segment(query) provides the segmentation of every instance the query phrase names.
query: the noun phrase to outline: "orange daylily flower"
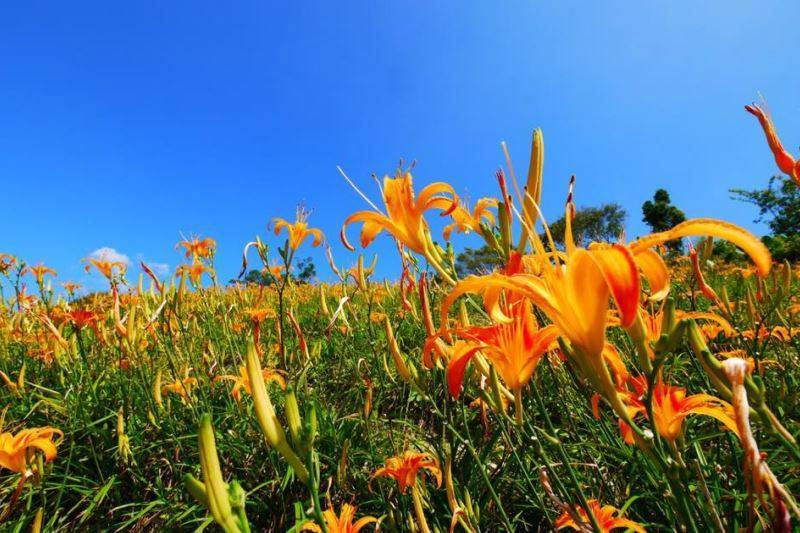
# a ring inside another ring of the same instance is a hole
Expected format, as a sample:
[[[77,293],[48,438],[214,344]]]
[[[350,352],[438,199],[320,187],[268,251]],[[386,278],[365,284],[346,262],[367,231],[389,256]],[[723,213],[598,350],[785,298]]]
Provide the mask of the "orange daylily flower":
[[[430,234],[429,227],[424,217],[425,212],[434,208],[443,210],[443,215],[450,214],[458,205],[458,200],[454,190],[450,185],[443,182],[432,183],[422,189],[417,197],[415,196],[411,172],[398,172],[394,178],[385,176],[383,182],[383,198],[387,211],[386,215],[378,211],[363,210],[350,215],[344,222],[340,234],[342,242],[351,252],[355,249],[347,240],[345,230],[352,223],[363,222],[360,240],[362,247],[367,247],[381,231],[386,230],[401,244],[427,258],[430,254]],[[448,193],[451,196],[440,196]]]
[[[24,475],[28,470],[32,462],[34,452],[37,450],[42,452],[46,463],[52,461],[56,456],[60,440],[56,441],[54,437],[63,437],[63,431],[52,427],[42,427],[22,430],[15,434],[11,432],[0,432],[0,466],[7,469]]]
[[[46,267],[44,264],[40,263],[38,265],[25,267],[22,272],[23,274],[27,273],[31,273],[35,278],[38,285],[43,285],[45,275],[51,275],[55,277],[57,274],[55,270],[49,267]]]
[[[257,308],[249,309],[245,310],[245,314],[249,317],[252,322],[256,323],[260,323],[269,318],[275,318],[277,315],[276,311],[272,308],[268,308]]]
[[[15,256],[5,253],[0,253],[0,273],[5,274],[18,262]]]
[[[70,282],[66,282],[62,283],[62,287],[71,295],[75,293],[82,288],[82,285],[78,283]]]
[[[505,322],[488,326],[472,327],[456,330],[453,334],[466,340],[466,343],[457,343],[447,366],[447,381],[451,395],[457,398],[460,392],[464,374],[468,363],[478,352],[482,353],[492,364],[505,384],[513,391],[518,391],[529,381],[541,357],[551,346],[560,334],[558,328],[552,324],[540,329],[529,305],[525,300],[517,303],[511,313],[512,322]],[[427,341],[425,350],[429,351],[433,349],[433,344]]]
[[[87,258],[82,261],[87,263],[84,270],[88,273],[93,265],[104,277],[110,280],[112,279],[114,269],[118,269],[121,274],[124,274],[127,266],[124,262],[118,261],[111,261],[104,258]]]
[[[437,482],[437,486],[441,486],[442,474],[438,461],[429,453],[424,453],[407,450],[401,455],[392,457],[386,460],[385,466],[378,469],[372,474],[371,479],[378,477],[391,477],[397,482],[400,492],[404,494],[408,487],[414,487],[416,484],[418,472],[427,470],[429,474],[433,476]]]
[[[76,309],[71,311],[67,314],[67,318],[74,326],[78,330],[82,329],[86,327],[90,327],[96,330],[96,328],[99,318],[97,314],[91,311],[80,309]]]
[[[685,388],[668,385],[660,382],[654,387],[652,408],[656,429],[662,437],[670,441],[674,441],[680,436],[685,418],[693,414],[700,414],[712,417],[719,421],[726,427],[738,435],[738,431],[733,415],[733,410],[730,404],[716,397],[706,394],[697,394],[686,396]]]
[[[281,279],[285,270],[285,266],[280,264],[273,264],[266,268],[272,277],[277,279]]]
[[[323,516],[327,529],[329,533],[358,533],[361,529],[370,524],[379,522],[377,518],[370,516],[366,516],[359,519],[354,523],[356,508],[346,503],[341,506],[340,513],[338,516],[333,508],[329,508],[323,512]],[[322,529],[316,524],[312,522],[307,522],[300,527],[300,531],[311,531],[321,533]]]
[[[242,388],[248,395],[252,394],[251,386],[246,366],[242,365],[239,368],[239,375],[225,375],[217,377],[214,381],[221,380],[228,380],[234,383],[231,393],[235,400],[240,402]],[[286,389],[286,383],[283,375],[285,372],[275,369],[263,368],[262,373],[265,382],[273,381],[279,385],[282,389]]]
[[[208,273],[213,279],[214,273],[214,269],[199,261],[195,261],[190,265],[181,265],[178,267],[177,272],[181,277],[188,275],[193,284],[199,284],[204,273]]]
[[[482,233],[481,227],[481,223],[485,221],[488,225],[493,225],[495,221],[495,216],[489,209],[498,206],[498,200],[494,198],[482,198],[476,203],[471,213],[466,205],[459,204],[450,214],[454,222],[444,227],[443,234],[444,239],[449,241],[453,230],[466,234],[471,231]],[[449,209],[452,201],[446,198],[436,198],[433,205],[445,211]]]
[[[623,528],[630,529],[639,533],[646,533],[646,529],[636,522],[622,517],[622,512],[613,506],[609,505],[601,505],[599,501],[595,499],[590,499],[588,503],[592,513],[599,524],[601,533],[607,533],[617,529]],[[555,522],[556,529],[561,529],[569,527],[577,531],[582,531],[586,525],[590,523],[589,518],[583,508],[575,505],[574,507],[583,523],[583,525],[577,524],[568,511],[565,511]]]
[[[546,262],[540,276],[523,273],[508,275],[496,272],[486,276],[471,276],[459,282],[441,304],[441,323],[446,325],[448,312],[456,298],[466,293],[484,293],[484,306],[496,322],[507,322],[511,320],[499,306],[502,290],[529,299],[547,315],[570,342],[589,356],[599,356],[605,345],[605,333],[610,295],[617,302],[622,325],[626,327],[631,325],[638,311],[640,288],[637,267],[629,251],[620,245],[591,249],[576,249],[570,254],[567,264],[558,266]]]
[[[187,259],[191,257],[194,261],[199,258],[208,259],[212,257],[217,246],[216,242],[213,238],[207,237],[201,240],[198,236],[190,240],[184,240],[177,243],[175,248],[183,247],[185,250],[185,256]]]
[[[755,116],[759,121],[765,134],[768,145],[773,154],[777,165],[780,170],[790,177],[800,186],[800,161],[797,161],[789,152],[785,150],[778,136],[770,116],[767,112],[757,105],[753,104],[744,107],[747,111]]]
[[[318,228],[309,228],[307,221],[309,213],[299,207],[296,216],[296,220],[293,224],[281,218],[277,217],[273,219],[275,235],[279,235],[281,231],[285,229],[289,236],[289,245],[292,250],[297,250],[304,241],[309,236],[313,237],[312,247],[316,247],[320,245],[324,237],[323,233]]]
[[[186,370],[183,379],[175,379],[174,382],[163,385],[161,392],[162,394],[166,394],[170,393],[179,395],[184,401],[188,400],[194,388],[196,388],[199,384],[197,379],[189,376],[189,370]]]

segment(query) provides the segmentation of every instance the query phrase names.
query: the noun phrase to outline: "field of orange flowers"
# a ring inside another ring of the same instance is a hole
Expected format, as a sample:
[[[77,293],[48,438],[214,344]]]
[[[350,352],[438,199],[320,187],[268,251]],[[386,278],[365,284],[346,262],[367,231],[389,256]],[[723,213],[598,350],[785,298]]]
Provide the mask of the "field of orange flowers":
[[[0,315],[0,374],[4,406],[0,439],[0,519],[7,530],[151,531],[155,530],[294,531],[356,532],[360,530],[419,531],[582,530],[790,531],[800,523],[797,501],[800,466],[798,387],[799,284],[792,264],[775,264],[758,237],[720,220],[695,219],[635,240],[578,247],[572,238],[573,183],[567,192],[565,246],[557,249],[538,208],[543,192],[543,139],[534,131],[528,175],[516,175],[507,152],[505,170],[497,172],[498,197],[479,199],[471,210],[449,183],[431,183],[414,189],[409,168],[384,178],[377,205],[345,176],[369,207],[344,219],[340,246],[325,237],[301,209],[294,220],[273,219],[270,233],[243,245],[243,270],[259,268],[269,285],[220,284],[214,268],[215,240],[197,237],[177,244],[186,260],[171,279],[161,279],[144,263],[137,281],[122,263],[90,257],[84,265],[108,279],[108,291],[79,297],[79,286],[58,279],[55,270],[4,253],[0,258],[3,287]],[[468,233],[487,242],[504,267],[459,279],[450,242]],[[360,231],[359,245],[366,249],[382,231],[395,239],[403,267],[395,282],[375,280],[374,265],[349,242]],[[325,244],[337,283],[300,284],[289,275],[298,251]],[[797,163],[781,146],[768,117],[754,106],[780,168],[797,179]],[[729,240],[745,253],[749,262],[729,265],[713,256],[713,239]],[[444,235],[434,235],[425,217],[447,218]],[[664,243],[687,239],[687,254],[668,253]]]

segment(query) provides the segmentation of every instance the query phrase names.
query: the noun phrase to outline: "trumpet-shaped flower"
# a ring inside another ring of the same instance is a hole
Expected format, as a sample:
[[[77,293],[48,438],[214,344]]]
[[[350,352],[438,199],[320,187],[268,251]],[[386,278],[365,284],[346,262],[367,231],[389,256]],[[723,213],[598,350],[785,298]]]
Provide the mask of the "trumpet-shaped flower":
[[[498,207],[498,200],[494,198],[480,198],[471,212],[466,205],[459,204],[450,214],[454,222],[445,227],[443,231],[444,238],[449,241],[454,230],[459,233],[468,233],[471,231],[482,233],[481,224],[485,221],[488,225],[493,225],[495,221],[495,216],[489,209]],[[446,211],[450,208],[451,199],[443,198],[439,198],[435,200],[434,206]]]
[[[87,258],[83,261],[86,262],[85,269],[87,273],[89,272],[92,266],[93,266],[105,277],[110,280],[112,279],[115,268],[123,275],[126,269],[126,263],[119,261],[113,261],[103,258]]]
[[[49,267],[46,267],[44,264],[40,263],[34,266],[28,266],[24,268],[22,272],[23,274],[28,273],[32,274],[35,278],[38,285],[43,285],[45,275],[58,276],[55,270]]]
[[[419,472],[427,470],[427,472],[435,478],[438,487],[441,485],[442,475],[438,461],[430,454],[411,451],[407,450],[401,455],[392,457],[386,460],[385,466],[376,470],[371,477],[371,479],[378,477],[392,477],[397,483],[401,493],[405,493],[408,487],[414,487],[416,483]]]
[[[363,517],[353,522],[356,510],[354,506],[345,503],[341,506],[339,516],[332,507],[323,512],[323,518],[329,533],[357,533],[367,525],[378,522],[377,518],[370,516]],[[322,529],[316,524],[312,522],[308,522],[301,527],[300,531],[311,531],[321,533]]]
[[[12,267],[17,264],[17,260],[15,256],[5,253],[0,253],[0,274],[7,274]]]
[[[722,423],[725,427],[738,434],[731,405],[720,399],[707,394],[697,394],[686,396],[685,388],[668,385],[660,382],[654,387],[652,408],[655,426],[659,434],[664,438],[670,441],[676,440],[681,434],[684,420],[690,415],[699,414],[713,417]]]
[[[210,259],[213,255],[217,246],[216,242],[213,238],[207,237],[201,240],[198,236],[190,240],[182,240],[176,244],[175,248],[183,247],[185,250],[185,256],[187,259],[191,257],[194,260],[201,259]]]
[[[188,276],[191,281],[194,285],[198,285],[200,282],[203,274],[206,273],[213,277],[215,271],[211,267],[199,261],[195,261],[190,265],[180,265],[177,270],[177,272],[181,277]]]
[[[443,214],[449,214],[458,207],[458,200],[454,190],[450,185],[442,182],[432,183],[423,188],[417,197],[414,193],[412,175],[408,172],[399,172],[394,178],[384,177],[383,186],[383,198],[387,212],[386,216],[378,211],[365,210],[354,213],[344,221],[341,232],[341,241],[351,251],[355,249],[347,240],[345,230],[352,223],[363,222],[360,240],[362,247],[367,247],[381,231],[386,230],[401,244],[421,255],[428,257],[430,236],[429,227],[424,217],[425,212],[433,208],[443,210]]]
[[[50,462],[56,457],[59,441],[53,437],[61,438],[64,434],[61,430],[51,427],[45,427],[22,430],[15,434],[8,432],[0,433],[0,466],[17,473],[24,474],[29,468],[35,451],[42,451],[45,462]]]
[[[747,111],[755,116],[759,121],[764,132],[769,147],[772,152],[779,169],[800,185],[800,161],[797,161],[783,146],[778,136],[771,118],[767,112],[757,105],[753,104],[744,107]]]
[[[234,383],[231,393],[234,398],[237,402],[241,400],[241,391],[244,390],[248,395],[252,394],[251,385],[246,366],[242,364],[239,368],[239,375],[228,375],[220,376],[216,379],[227,380]],[[284,372],[276,369],[264,368],[262,371],[262,375],[265,382],[272,381],[279,385],[282,389],[286,389],[286,383],[283,376]]]
[[[645,533],[645,529],[639,523],[622,517],[622,512],[613,506],[609,505],[601,505],[599,501],[591,498],[588,502],[591,511],[600,527],[600,533],[607,533],[620,528],[630,529],[639,533]],[[569,512],[565,511],[555,522],[555,528],[560,529],[568,527],[581,532],[585,527],[578,524]],[[576,506],[579,517],[584,524],[589,524],[590,522],[585,510]]]
[[[163,385],[161,392],[163,394],[167,394],[169,393],[179,395],[184,401],[189,399],[193,391],[199,384],[197,379],[188,375],[189,371],[186,371],[183,379],[175,379],[174,382]]]
[[[297,250],[301,245],[309,236],[313,237],[312,247],[319,246],[322,242],[324,236],[320,229],[313,228],[309,228],[307,221],[309,213],[298,207],[295,223],[290,223],[282,218],[277,217],[273,219],[275,235],[279,235],[281,231],[285,229],[289,236],[289,247],[293,250]]]
[[[530,379],[541,357],[550,347],[560,334],[558,328],[552,324],[540,329],[528,302],[522,301],[516,304],[511,312],[511,322],[505,322],[488,326],[470,327],[452,332],[466,341],[455,346],[447,367],[447,378],[449,390],[455,398],[459,395],[467,364],[478,352],[482,353],[492,364],[505,384],[513,391],[520,390]],[[433,349],[433,344],[429,342],[425,344],[428,351]]]

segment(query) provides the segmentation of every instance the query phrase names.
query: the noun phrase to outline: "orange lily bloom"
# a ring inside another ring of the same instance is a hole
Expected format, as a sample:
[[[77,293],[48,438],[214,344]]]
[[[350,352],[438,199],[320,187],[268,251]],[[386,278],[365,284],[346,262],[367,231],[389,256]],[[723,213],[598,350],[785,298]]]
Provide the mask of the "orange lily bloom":
[[[71,295],[73,294],[82,288],[82,285],[78,283],[70,282],[66,282],[62,283],[62,287]]]
[[[455,335],[467,340],[467,343],[457,343],[447,367],[447,377],[448,387],[452,396],[457,398],[460,392],[467,363],[480,351],[492,364],[505,384],[513,391],[518,391],[529,381],[541,357],[551,346],[561,333],[555,325],[549,325],[540,329],[528,303],[522,301],[517,303],[511,313],[512,321],[480,327],[470,327],[454,331]],[[432,343],[426,343],[426,349],[433,349]]]
[[[430,184],[422,189],[417,197],[415,196],[411,172],[398,172],[394,178],[385,176],[383,182],[383,198],[387,212],[387,216],[378,211],[363,210],[352,214],[344,221],[341,231],[341,241],[351,252],[355,249],[347,240],[345,230],[352,223],[363,222],[360,241],[362,247],[367,247],[381,231],[386,230],[401,244],[427,258],[430,254],[430,234],[429,227],[424,217],[424,212],[434,208],[443,210],[443,215],[449,214],[455,210],[458,205],[458,200],[454,190],[449,184],[438,182]],[[436,196],[447,194],[451,196]]]
[[[273,277],[277,279],[281,279],[285,270],[285,266],[280,264],[273,264],[267,268],[269,272]]]
[[[356,508],[346,503],[341,506],[340,513],[338,516],[333,508],[329,508],[322,513],[329,533],[358,533],[361,529],[370,524],[378,522],[377,518],[370,516],[366,516],[359,519],[354,523]],[[300,529],[300,531],[311,531],[321,533],[322,529],[316,524],[312,522],[306,522]]]
[[[31,273],[35,278],[38,285],[43,285],[45,275],[51,275],[55,277],[57,274],[55,270],[40,263],[35,266],[26,266],[22,273]]]
[[[251,384],[248,375],[246,366],[242,365],[239,368],[239,375],[229,375],[219,376],[216,380],[228,380],[234,383],[231,393],[235,400],[239,403],[241,396],[241,392],[242,388],[248,395],[252,394]],[[265,382],[273,381],[279,385],[282,389],[286,389],[286,383],[283,376],[284,372],[275,369],[263,368],[262,373]]]
[[[610,505],[602,505],[595,499],[590,499],[588,503],[592,513],[599,524],[601,533],[607,533],[620,528],[630,529],[639,533],[645,533],[646,529],[638,523],[628,519],[622,518],[620,510]],[[556,529],[562,529],[568,527],[578,531],[582,531],[583,527],[575,522],[571,515],[566,511],[555,522]],[[590,522],[585,510],[581,507],[575,506],[576,511],[584,524],[589,524]]]
[[[738,430],[734,419],[732,406],[723,400],[707,394],[696,394],[686,397],[686,390],[681,387],[677,387],[658,382],[653,391],[653,401],[652,408],[656,429],[662,437],[670,441],[674,441],[680,436],[685,418],[693,414],[700,414],[713,417],[718,420],[726,427],[738,435]]]
[[[213,277],[214,270],[210,267],[199,261],[195,261],[190,265],[180,265],[177,270],[177,273],[182,276],[188,275],[192,283],[196,285],[200,283],[203,274],[207,273]]]
[[[0,253],[0,273],[5,274],[18,262],[15,256],[5,253]]]
[[[443,231],[444,239],[449,241],[453,230],[466,234],[471,231],[482,233],[481,227],[481,223],[485,221],[488,225],[493,225],[495,221],[494,214],[488,209],[498,206],[498,200],[494,198],[480,198],[471,213],[466,205],[459,204],[450,214],[454,222],[446,226]],[[446,211],[450,206],[451,200],[444,198],[438,198],[435,205],[441,209]]]
[[[173,382],[162,386],[162,394],[166,394],[170,393],[179,395],[184,400],[188,400],[194,388],[196,388],[199,384],[197,379],[188,375],[189,371],[187,370],[183,379],[177,379]]]
[[[769,114],[756,104],[745,106],[747,111],[755,116],[759,121],[765,134],[768,145],[774,156],[778,168],[800,185],[800,161],[796,161],[794,157],[785,150],[778,136],[773,123]]]
[[[52,427],[44,427],[22,430],[15,434],[8,432],[0,433],[0,466],[17,473],[23,474],[27,472],[32,461],[34,450],[42,451],[46,463],[51,461],[56,457],[57,447],[60,442],[54,440],[54,436],[63,437],[63,431]]]
[[[69,312],[67,315],[68,320],[73,324],[76,329],[80,330],[86,327],[90,327],[96,330],[96,328],[99,318],[97,314],[88,310],[76,309]]]
[[[298,207],[295,223],[291,224],[284,219],[277,217],[273,219],[275,235],[279,235],[281,231],[285,229],[289,236],[289,245],[292,250],[297,250],[307,237],[313,236],[312,247],[318,247],[322,242],[324,236],[320,229],[313,228],[309,228],[307,221],[309,213]]]
[[[177,243],[175,248],[182,247],[186,250],[184,255],[187,259],[191,257],[195,260],[199,258],[208,259],[212,257],[217,245],[215,240],[209,237],[202,239],[196,237],[190,240],[184,240]]]
[[[112,279],[114,268],[118,269],[124,275],[126,268],[126,264],[120,261],[110,261],[103,258],[87,258],[83,260],[88,263],[85,267],[87,274],[90,270],[91,266],[93,266],[105,277],[110,280]]]
[[[402,455],[392,457],[386,460],[385,466],[378,469],[372,474],[371,479],[378,477],[391,477],[397,482],[400,492],[404,494],[408,487],[415,487],[419,470],[425,470],[436,479],[437,486],[441,486],[442,474],[438,461],[430,454],[411,451],[407,450]]]

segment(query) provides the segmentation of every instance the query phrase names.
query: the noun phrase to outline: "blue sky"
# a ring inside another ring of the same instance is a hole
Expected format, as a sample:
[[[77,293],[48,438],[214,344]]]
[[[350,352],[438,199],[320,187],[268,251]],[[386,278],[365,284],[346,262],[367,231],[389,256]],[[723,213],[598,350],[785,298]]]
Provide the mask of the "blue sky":
[[[531,128],[543,127],[546,141],[544,210],[552,220],[561,214],[569,174],[576,173],[578,205],[618,202],[628,210],[628,236],[644,233],[639,206],[659,187],[666,187],[688,216],[718,216],[763,233],[752,221],[756,210],[729,199],[728,188],[760,188],[776,170],[757,124],[741,107],[764,93],[785,144],[794,151],[800,143],[800,69],[798,64],[800,4],[788,2],[550,2],[335,2],[331,3],[179,2],[36,2],[5,5],[0,22],[0,170],[6,215],[0,238],[0,250],[57,268],[60,278],[88,282],[79,260],[102,246],[174,268],[183,258],[173,247],[182,234],[210,235],[219,241],[218,266],[223,280],[235,274],[244,242],[265,231],[272,216],[292,217],[299,201],[315,210],[310,221],[328,234],[339,264],[356,261],[337,241],[342,219],[365,204],[336,173],[337,164],[377,200],[377,190],[368,175],[392,172],[399,158],[417,159],[416,184],[445,179],[470,198],[496,194],[494,172],[503,162],[498,142],[507,140],[518,169],[526,168]],[[380,275],[396,276],[395,250],[386,236],[375,243]],[[314,252],[322,279],[330,275],[321,253]],[[456,237],[457,246],[480,244],[475,236]]]

